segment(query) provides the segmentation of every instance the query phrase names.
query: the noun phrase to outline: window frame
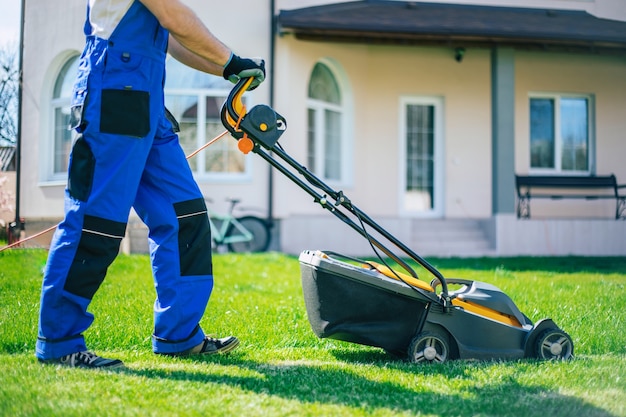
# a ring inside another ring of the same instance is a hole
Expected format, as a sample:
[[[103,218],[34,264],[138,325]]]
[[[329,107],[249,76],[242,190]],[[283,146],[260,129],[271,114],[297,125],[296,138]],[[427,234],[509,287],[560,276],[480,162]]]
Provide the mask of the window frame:
[[[595,128],[595,96],[591,94],[565,93],[552,92],[530,92],[528,95],[527,105],[528,113],[528,169],[530,174],[535,175],[569,175],[573,176],[580,175],[594,175],[596,171],[595,156],[596,143]],[[587,137],[588,141],[587,156],[587,170],[564,170],[562,157],[563,139],[561,133],[561,99],[572,99],[570,98],[587,99]],[[554,168],[550,168],[532,167],[531,142],[531,134],[530,127],[532,123],[531,118],[530,106],[533,99],[550,99],[554,101],[554,127],[553,125],[555,146],[554,155]]]
[[[170,96],[194,97],[197,101],[196,140],[196,145],[194,150],[199,148],[210,141],[215,138],[207,137],[206,132],[202,127],[206,125],[206,98],[220,98],[226,100],[231,90],[219,88],[166,88],[164,92],[165,97]],[[199,158],[196,169],[192,168],[192,173],[195,179],[200,183],[235,183],[248,182],[252,180],[252,165],[249,155],[243,155],[244,169],[241,173],[223,172],[207,172],[205,166],[204,153],[210,149],[209,146],[193,158]],[[248,109],[252,107],[250,96],[244,96],[242,100]],[[229,134],[217,141],[236,141]]]
[[[352,90],[347,77],[341,66],[335,61],[329,58],[321,58],[314,63],[309,72],[306,97],[306,160],[309,164],[309,142],[310,134],[309,115],[312,110],[315,114],[314,132],[315,152],[315,167],[307,167],[319,178],[332,186],[352,186],[353,182],[353,119]],[[326,136],[322,133],[325,129],[325,119],[324,114],[327,110],[339,113],[340,119],[340,131],[339,144],[341,151],[339,166],[339,179],[327,178],[325,174],[326,166]],[[332,103],[310,98],[308,91],[313,71],[316,64],[322,64],[327,68],[334,78],[339,90],[341,101],[339,105]]]
[[[167,107],[168,96],[193,97],[196,101],[196,141],[193,152],[215,138],[207,136],[205,127],[207,122],[206,111],[207,98],[226,100],[233,87],[231,83],[216,76],[200,72],[191,68],[168,56],[166,63],[167,79],[164,90],[164,98]],[[206,170],[206,153],[211,151],[211,146],[223,145],[225,141],[229,141],[229,151],[241,152],[237,149],[236,140],[229,135],[227,135],[214,144],[204,149],[192,158],[196,158],[196,167],[190,166],[194,178],[198,183],[217,184],[248,183],[253,180],[253,165],[250,155],[242,155],[244,167],[242,172],[210,172]],[[254,92],[249,92],[241,98],[247,109],[252,109]],[[197,87],[191,84],[198,82],[205,85]],[[214,81],[210,82],[205,77],[212,77]],[[184,77],[181,79],[176,79],[177,74]],[[175,109],[171,108],[170,110],[175,113]],[[221,126],[218,131],[222,132]]]
[[[418,96],[401,96],[399,100],[398,159],[398,175],[399,213],[404,217],[427,218],[438,218],[444,215],[444,201],[445,192],[444,188],[445,162],[445,101],[443,96],[436,96],[420,95]],[[433,106],[434,110],[433,125],[434,129],[433,146],[433,198],[431,210],[420,211],[407,208],[407,145],[407,108],[411,105]]]
[[[55,113],[57,109],[61,109],[65,108],[69,117],[71,101],[71,95],[66,97],[55,97],[55,89],[59,81],[63,71],[71,60],[76,59],[80,59],[80,54],[76,51],[69,51],[58,56],[54,63],[53,68],[49,73],[52,74],[45,84],[49,85],[49,93],[48,108],[47,112],[41,112],[45,115],[43,121],[42,126],[46,128],[47,134],[41,134],[42,142],[41,141],[40,165],[42,169],[40,172],[40,180],[43,185],[64,185],[67,181],[67,170],[60,172],[55,172],[56,133],[57,129]],[[69,154],[72,146],[77,134],[72,130],[67,129],[71,136],[70,147],[67,157],[67,163],[69,163]],[[69,74],[73,78],[76,74]],[[72,66],[66,68],[70,70]],[[69,76],[67,73],[63,76]]]

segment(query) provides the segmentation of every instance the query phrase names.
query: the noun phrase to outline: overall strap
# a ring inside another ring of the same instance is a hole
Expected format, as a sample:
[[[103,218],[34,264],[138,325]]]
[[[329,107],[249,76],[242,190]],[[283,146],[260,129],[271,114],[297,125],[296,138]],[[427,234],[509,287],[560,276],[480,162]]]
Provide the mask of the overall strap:
[[[89,0],[86,0],[86,17],[84,27],[84,34],[87,36],[91,35],[92,31],[92,27],[90,21],[90,7]]]
[[[109,38],[109,47],[129,49],[154,58],[163,59],[167,49],[168,31],[162,27],[156,17],[139,1],[135,0],[129,9],[120,21]]]

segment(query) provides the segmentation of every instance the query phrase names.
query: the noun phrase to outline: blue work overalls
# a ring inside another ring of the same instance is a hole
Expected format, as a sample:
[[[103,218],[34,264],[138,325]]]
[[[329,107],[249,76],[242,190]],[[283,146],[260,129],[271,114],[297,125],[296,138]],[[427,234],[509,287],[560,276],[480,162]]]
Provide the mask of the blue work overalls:
[[[85,24],[86,45],[80,60],[72,101],[73,126],[79,134],[71,152],[65,200],[65,216],[54,234],[44,273],[36,354],[39,359],[52,359],[86,349],[83,333],[92,324],[94,316],[86,310],[104,279],[107,269],[118,253],[132,206],[148,227],[151,261],[157,296],[154,306],[153,350],[158,353],[176,353],[200,344],[205,336],[199,325],[213,287],[210,231],[203,197],[194,179],[171,123],[165,116],[163,91],[168,33],[146,7],[135,0],[108,40],[92,36],[89,21]]]

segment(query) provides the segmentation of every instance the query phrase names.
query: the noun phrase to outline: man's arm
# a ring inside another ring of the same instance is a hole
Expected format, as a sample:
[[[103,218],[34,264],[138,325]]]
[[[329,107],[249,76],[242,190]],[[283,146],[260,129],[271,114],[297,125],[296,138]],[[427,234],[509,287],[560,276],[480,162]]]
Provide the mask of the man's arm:
[[[195,69],[221,76],[235,83],[241,78],[253,77],[254,81],[250,85],[249,90],[256,88],[265,78],[265,65],[263,60],[257,59],[242,58],[236,55],[218,39],[214,36],[198,17],[195,12],[179,0],[140,0],[155,16],[163,27],[168,30],[170,34],[168,51],[174,58]]]
[[[220,76],[223,76],[224,66],[211,62],[192,52],[180,44],[176,38],[170,34],[169,39],[168,52],[177,60],[188,66],[197,70]]]
[[[222,75],[223,69],[230,57],[231,50],[215,37],[192,10],[179,0],[140,0],[155,16],[163,27],[170,32],[170,53],[177,59],[191,67],[217,75]],[[195,53],[200,59],[193,57]],[[173,37],[176,42],[171,42]]]

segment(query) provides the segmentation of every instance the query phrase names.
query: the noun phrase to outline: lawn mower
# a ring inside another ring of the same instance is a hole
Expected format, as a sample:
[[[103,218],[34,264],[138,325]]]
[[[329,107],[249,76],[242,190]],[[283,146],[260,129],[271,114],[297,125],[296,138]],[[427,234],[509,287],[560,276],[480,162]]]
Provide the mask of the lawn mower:
[[[252,79],[242,79],[234,87],[221,109],[222,123],[237,141],[240,150],[257,154],[311,196],[314,202],[330,212],[368,241],[378,261],[364,260],[325,250],[304,250],[299,257],[303,293],[309,322],[316,336],[381,348],[390,353],[413,362],[444,362],[455,359],[500,360],[531,358],[546,360],[564,360],[573,358],[574,345],[571,337],[548,318],[533,322],[519,310],[510,297],[493,285],[478,281],[445,277],[433,266],[388,232],[362,211],[341,191],[334,190],[284,151],[278,140],[288,127],[285,118],[266,105],[257,105],[247,112],[241,99]],[[433,276],[430,282],[420,279],[410,263],[415,262]]]

